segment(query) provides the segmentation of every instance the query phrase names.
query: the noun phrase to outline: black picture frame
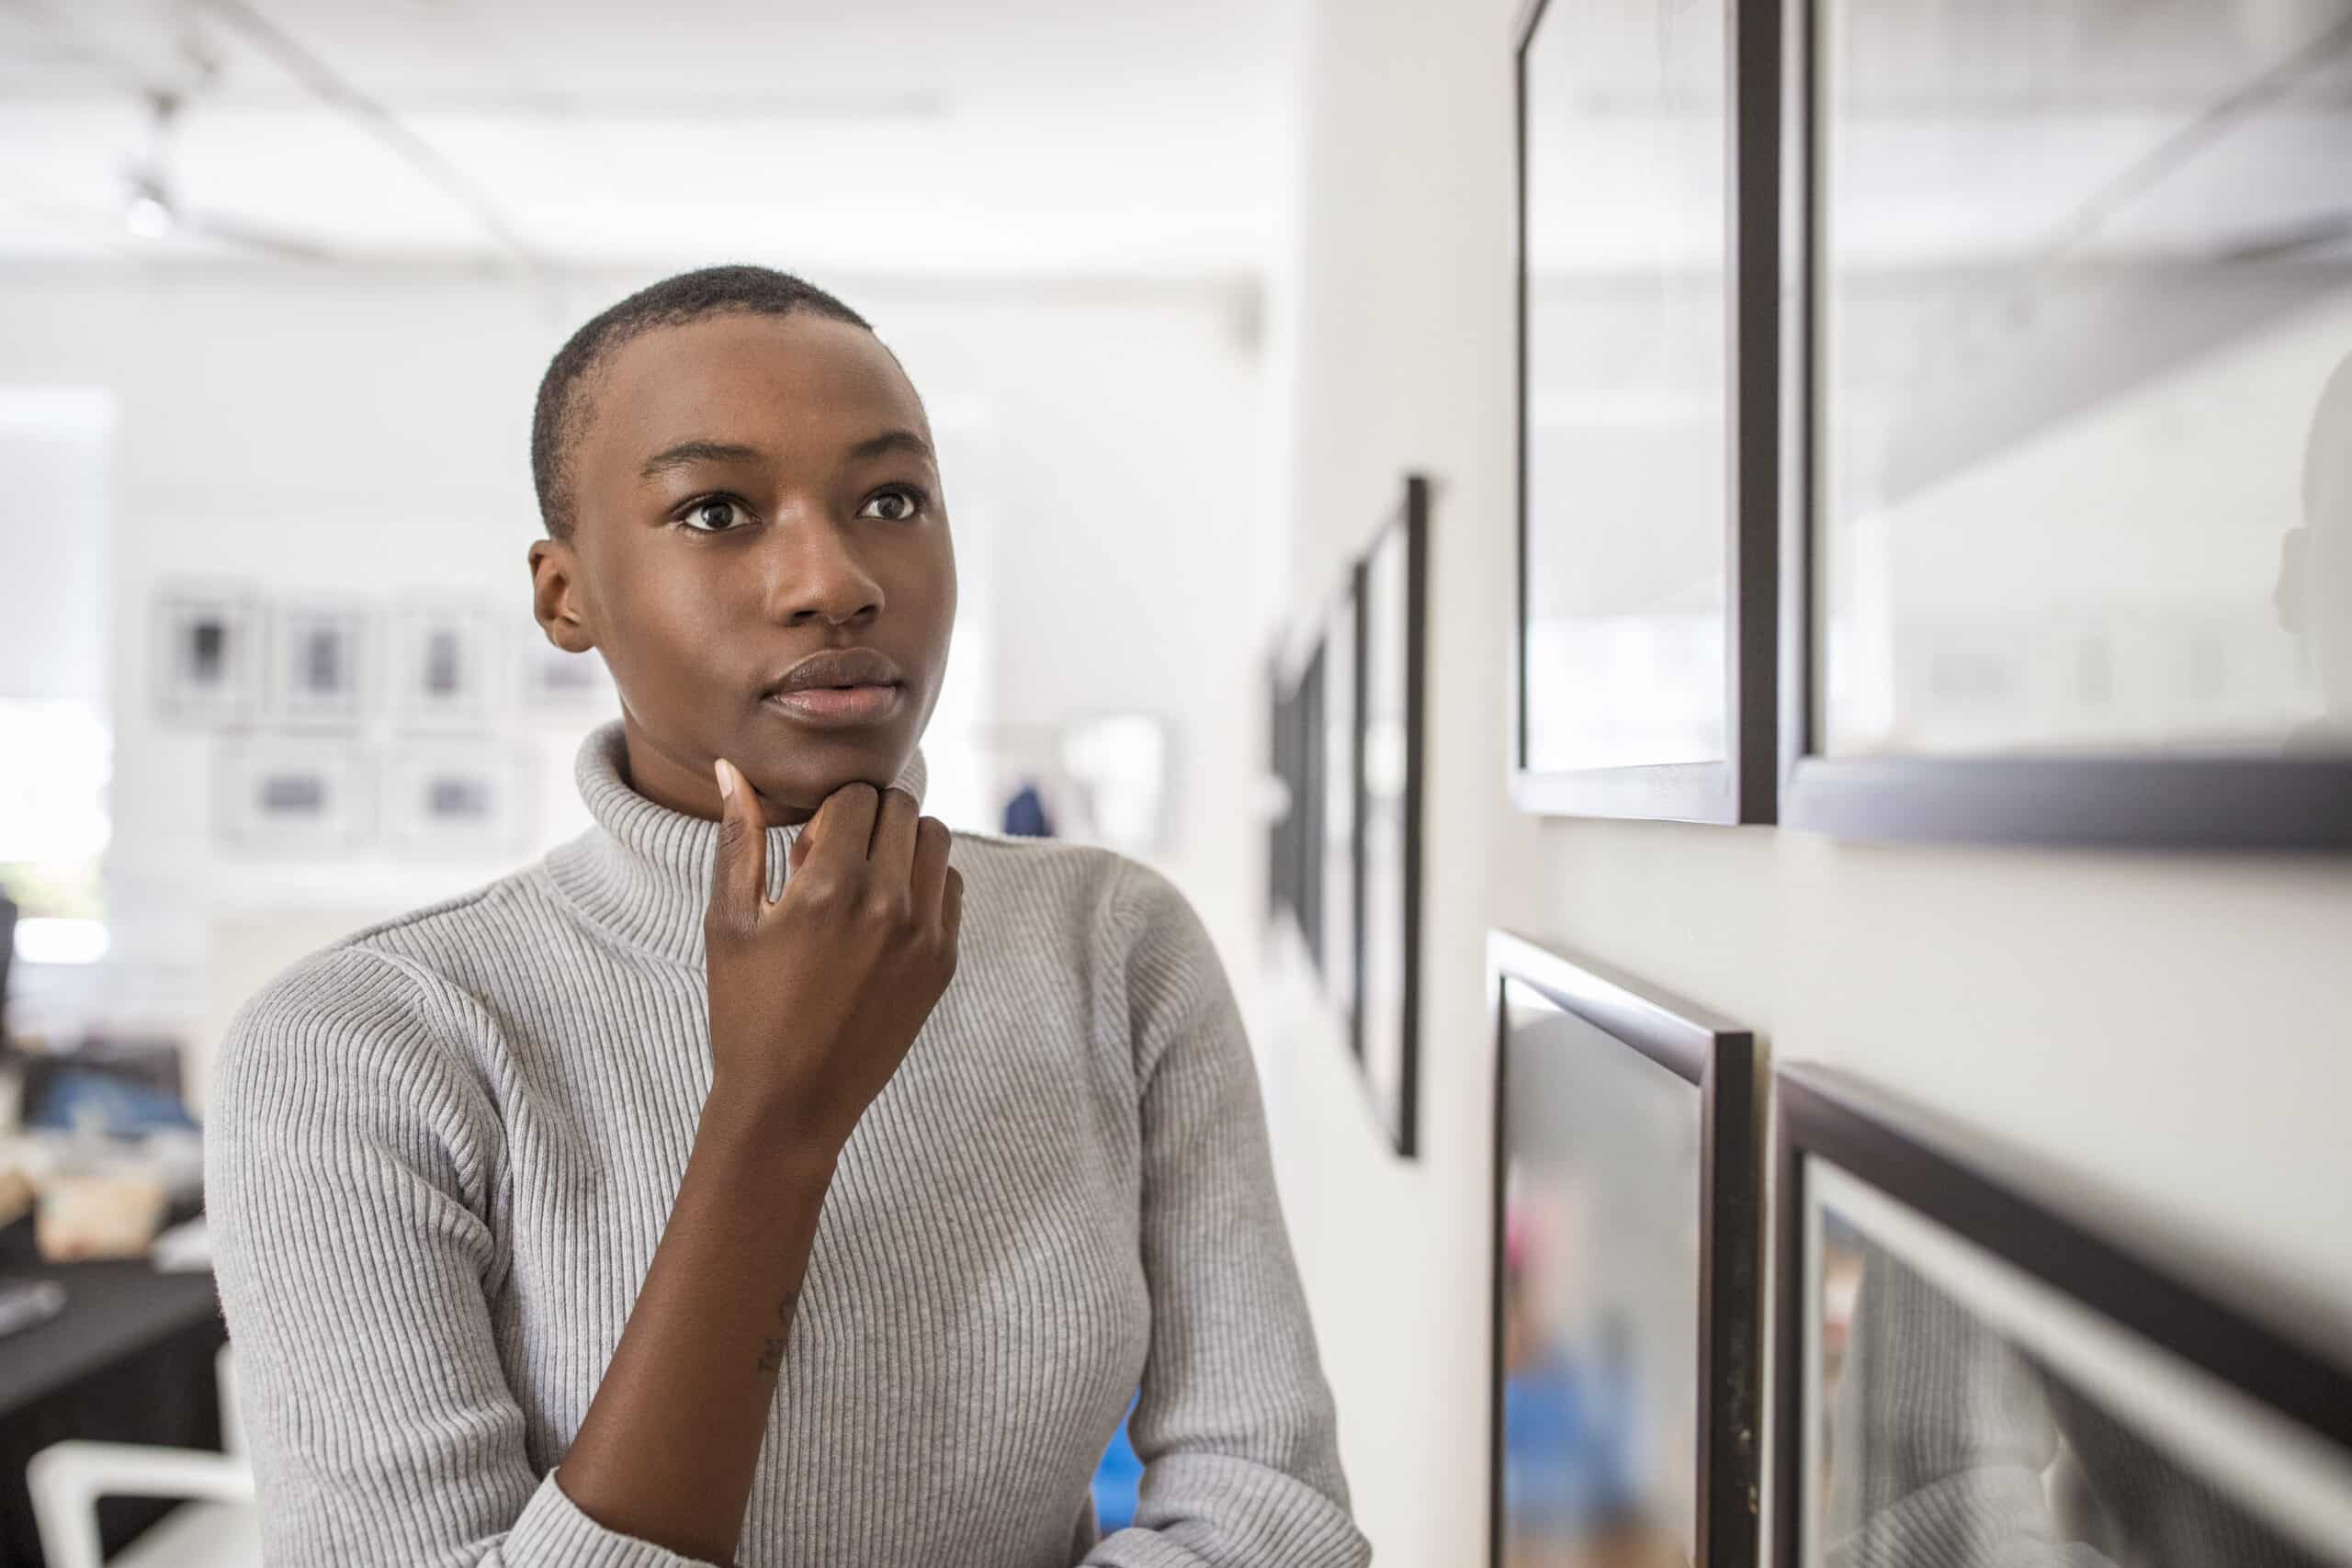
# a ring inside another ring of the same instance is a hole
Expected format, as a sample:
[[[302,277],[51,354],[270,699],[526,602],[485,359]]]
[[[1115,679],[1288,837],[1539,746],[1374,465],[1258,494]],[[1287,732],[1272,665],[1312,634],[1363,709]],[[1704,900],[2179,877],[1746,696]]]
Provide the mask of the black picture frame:
[[[1556,0],[1530,0],[1520,15],[1514,47],[1515,131],[1516,558],[1510,793],[1519,808],[1538,814],[1669,819],[1718,824],[1770,823],[1776,820],[1781,773],[1778,684],[1781,657],[1781,351],[1782,112],[1781,103],[1781,0],[1723,0],[1728,146],[1725,165],[1727,476],[1724,617],[1724,757],[1713,761],[1545,770],[1529,764],[1530,446],[1529,49]]]
[[[1488,933],[1487,990],[1495,1032],[1494,1143],[1491,1165],[1488,1562],[1502,1568],[1506,1545],[1506,1186],[1511,1088],[1509,998],[1515,984],[1688,1084],[1697,1111],[1699,1145],[1698,1310],[1691,1330],[1696,1359],[1694,1562],[1702,1568],[1754,1568],[1759,1550],[1758,1473],[1762,1359],[1760,1249],[1762,1230],[1761,1064],[1754,1034],[1686,1002],[1585,959],[1573,959],[1515,933],[1497,929]]]
[[[1974,1267],[2023,1279],[2101,1324],[2119,1343],[2136,1344],[2224,1389],[2337,1456],[2347,1499],[2352,1499],[2352,1369],[2320,1353],[2328,1333],[2318,1314],[2280,1290],[2249,1284],[2244,1270],[2222,1260],[2184,1258],[2145,1222],[2094,1215],[2062,1175],[1840,1072],[1793,1066],[1776,1071],[1773,1565],[1800,1568],[1811,1548],[1807,1498],[1820,1484],[1808,1464],[1808,1437],[1820,1406],[1808,1344],[1815,1280],[1809,1220],[1814,1184],[1831,1180],[1815,1165],[1834,1168],[1837,1180],[1993,1260]],[[2080,1373],[2082,1359],[2052,1360],[2050,1374]],[[2352,1553],[2352,1524],[2337,1547]]]
[[[1427,476],[1413,472],[1404,478],[1401,495],[1350,571],[1357,605],[1354,806],[1355,1008],[1351,1041],[1373,1113],[1396,1156],[1410,1161],[1419,1156],[1428,615],[1431,485]]]
[[[2030,756],[1826,756],[1821,752],[1815,616],[1817,478],[1826,423],[1819,404],[1821,236],[1820,11],[1825,0],[1781,0],[1781,296],[1780,318],[1782,420],[1781,565],[1781,816],[1785,825],[1843,838],[1891,841],[1976,842],[2098,848],[2352,852],[2352,752],[2301,757],[2076,751]]]

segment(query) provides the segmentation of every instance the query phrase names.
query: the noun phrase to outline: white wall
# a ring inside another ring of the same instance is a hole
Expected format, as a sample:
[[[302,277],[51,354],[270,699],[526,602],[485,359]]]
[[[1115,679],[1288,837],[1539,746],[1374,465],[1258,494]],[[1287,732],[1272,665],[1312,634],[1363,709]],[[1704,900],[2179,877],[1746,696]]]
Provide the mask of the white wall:
[[[1274,1101],[1286,1201],[1341,1411],[1345,1461],[1360,1514],[1386,1565],[1442,1568],[1483,1562],[1490,1074],[1482,933],[1498,923],[1620,966],[1758,1028],[1781,1059],[1840,1065],[2033,1151],[2190,1245],[2210,1247],[2324,1301],[2352,1298],[2352,1145],[2341,1124],[2352,1090],[2352,864],[2310,861],[1854,846],[1789,831],[1532,818],[1509,805],[1506,711],[1512,623],[1511,1],[1319,0],[1304,52],[1305,172],[1291,336],[1297,443],[1289,608],[1303,614],[1412,467],[1433,474],[1422,1159],[1407,1167],[1385,1156],[1336,1041],[1318,1036],[1310,1009],[1288,1009]]]
[[[213,941],[296,942],[479,883],[523,857],[410,865],[379,850],[323,863],[254,862],[220,852],[210,841],[207,737],[157,721],[147,688],[146,614],[154,585],[183,575],[241,579],[272,593],[481,592],[529,637],[526,549],[538,532],[526,459],[531,396],[548,356],[576,322],[646,278],[567,276],[547,295],[476,275],[325,269],[173,273],[109,268],[12,271],[0,323],[0,386],[60,383],[103,389],[117,400],[111,601],[117,750],[108,886],[115,941],[104,1023],[209,1032],[249,979],[280,954],[211,953]],[[1163,865],[1195,899],[1245,987],[1253,969],[1260,873],[1255,838],[1233,833],[1256,785],[1260,727],[1233,711],[1255,688],[1255,653],[1216,611],[1268,522],[1254,416],[1260,390],[1252,288],[1235,283],[921,285],[820,278],[868,315],[904,358],[941,424],[951,510],[958,503],[959,564],[981,636],[960,637],[950,678],[964,712],[1043,725],[1113,706],[1159,711],[1178,726],[1182,792]],[[569,777],[580,719],[530,725],[548,812],[539,842],[584,821]],[[43,590],[31,575],[7,592]]]
[[[107,677],[105,579],[109,503],[107,469],[115,412],[104,391],[90,387],[24,386],[0,389],[0,582],[12,585],[0,592],[0,698],[103,702]]]

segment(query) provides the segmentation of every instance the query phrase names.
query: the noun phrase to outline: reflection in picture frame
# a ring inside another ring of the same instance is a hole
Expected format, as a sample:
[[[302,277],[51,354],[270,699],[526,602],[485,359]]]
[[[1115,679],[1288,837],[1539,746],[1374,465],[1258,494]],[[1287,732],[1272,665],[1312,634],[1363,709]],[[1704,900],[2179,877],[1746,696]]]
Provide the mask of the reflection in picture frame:
[[[375,616],[370,606],[357,602],[278,603],[272,616],[269,693],[271,717],[284,723],[355,728],[368,716],[375,654],[371,640]]]
[[[1784,820],[1851,838],[2352,850],[2352,266],[2342,175],[2352,11],[2334,2],[2281,13],[2256,0],[2161,8],[2121,40],[2096,28],[2027,27],[1970,0],[1890,8],[1845,0],[1790,0],[1785,182],[1791,203],[1784,405],[1796,430],[1786,474]],[[2026,106],[2013,98],[2021,81],[2050,84]],[[2146,100],[2126,125],[2112,106]]]
[[[1277,928],[1286,923],[1305,948],[1311,948],[1320,905],[1319,774],[1320,734],[1316,688],[1320,673],[1312,650],[1284,644],[1277,646],[1269,658],[1271,759],[1278,796],[1277,814],[1269,829],[1271,919]]]
[[[1512,739],[1514,799],[1533,812],[1729,822],[1772,821],[1777,784],[1779,52],[1779,0],[1724,0],[1659,8],[1599,0],[1538,0],[1527,8],[1518,48],[1518,553]]]
[[[1361,652],[1358,772],[1353,785],[1357,807],[1357,1046],[1368,1094],[1384,1133],[1400,1157],[1414,1158],[1418,1149],[1425,712],[1426,607],[1430,486],[1425,477],[1408,476],[1398,507],[1376,535],[1357,571]]]
[[[157,716],[176,724],[234,724],[251,721],[259,711],[262,684],[263,603],[249,587],[199,582],[167,582],[156,590],[151,630],[151,679]]]
[[[388,752],[384,760],[383,800],[388,842],[400,854],[434,859],[492,859],[522,853],[529,819],[531,776],[527,754],[518,749],[472,742],[447,740],[405,744]]]
[[[1687,1005],[1505,931],[1488,934],[1487,988],[1497,1032],[1489,1536],[1493,1568],[1547,1568],[1561,1562],[1624,1564],[1629,1568],[1752,1568],[1757,1560],[1760,1184],[1755,1039]]]
[[[2151,1226],[2095,1224],[2065,1181],[1835,1073],[1791,1068],[1777,1075],[1779,1156],[1774,1534],[1776,1568],[1909,1562],[1978,1568],[2030,1562],[2285,1568],[2352,1563],[2352,1374],[2314,1313],[2292,1328],[2276,1291],[2257,1312],[2239,1269],[2160,1257],[2121,1238],[2153,1235]]]
[[[375,836],[375,804],[366,750],[347,739],[332,736],[262,735],[222,737],[215,748],[212,782],[214,833],[221,847],[238,854],[270,858],[346,854],[366,847]]]
[[[485,602],[461,599],[404,601],[394,608],[390,622],[388,668],[393,712],[403,725],[479,727],[490,722],[501,707],[498,620],[494,608]]]

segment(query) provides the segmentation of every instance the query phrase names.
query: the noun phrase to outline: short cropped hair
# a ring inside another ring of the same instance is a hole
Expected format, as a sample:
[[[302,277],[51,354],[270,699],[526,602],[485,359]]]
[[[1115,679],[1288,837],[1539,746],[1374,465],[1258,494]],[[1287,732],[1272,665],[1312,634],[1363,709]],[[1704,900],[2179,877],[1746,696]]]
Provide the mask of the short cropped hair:
[[[797,276],[764,266],[734,265],[703,268],[673,276],[628,296],[581,326],[552,358],[538,387],[531,436],[532,472],[543,524],[550,537],[569,538],[575,522],[570,471],[571,452],[588,420],[587,380],[611,353],[646,331],[736,312],[783,316],[809,311],[872,332],[871,323],[834,296]]]

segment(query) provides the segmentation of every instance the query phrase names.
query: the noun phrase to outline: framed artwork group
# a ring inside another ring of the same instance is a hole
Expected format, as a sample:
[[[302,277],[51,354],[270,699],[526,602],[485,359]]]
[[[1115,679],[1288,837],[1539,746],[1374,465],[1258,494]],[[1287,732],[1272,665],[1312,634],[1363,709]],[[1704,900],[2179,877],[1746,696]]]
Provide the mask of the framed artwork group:
[[[1519,439],[1511,790],[1535,814],[1781,826],[1859,840],[2236,850],[2352,851],[2352,219],[2343,171],[2352,6],[2002,7],[1967,0],[1739,0],[1629,6],[1604,0],[1528,0],[1517,36]],[[1988,1137],[1824,1067],[1765,1066],[1749,1033],[1626,976],[1498,931],[1487,948],[1495,1051],[1490,1558],[1496,1567],[1978,1568],[2045,1562],[2113,1568],[2352,1568],[2352,1369],[2339,1310],[2199,1253]]]
[[[1814,1568],[1921,1563],[1978,1568],[2045,1562],[2129,1568],[2227,1562],[2234,1568],[2338,1568],[2352,1562],[2352,1365],[2324,1311],[2091,1205],[2064,1176],[1841,1074],[1804,1066],[1765,1070],[1752,1034],[1641,983],[1502,931],[1488,934],[1488,994],[1496,1037],[1489,1540],[1494,1568],[1600,1563],[1652,1568]],[[1765,1204],[1766,1128],[1778,1177]],[[1769,1423],[1760,1404],[1767,1359],[1775,1404]],[[1775,1258],[1769,1312],[1760,1267]]]
[[[598,659],[556,651],[532,628],[513,628],[479,600],[442,596],[268,598],[248,584],[185,579],[160,584],[153,598],[149,672],[154,714],[165,724],[210,738],[213,838],[227,852],[256,859],[345,854],[377,846],[401,856],[458,858],[511,854],[526,837],[534,784],[528,751],[513,739],[513,721],[544,717],[592,718],[611,710],[612,688]]]
[[[1519,38],[1519,489],[1512,785],[1519,805],[1536,813],[1781,824],[1851,838],[2199,848],[2352,849],[2352,252],[2330,113],[2352,23],[2332,4],[2278,17],[2257,0],[2168,8],[2122,40],[2091,28],[2030,27],[1970,1],[1747,0],[1629,8],[1608,0],[1534,0]],[[2181,82],[2132,134],[2136,161],[2099,140],[2101,115],[2177,65]],[[2012,118],[2017,82],[2053,85]]]
[[[1414,474],[1363,552],[1345,564],[1338,586],[1295,645],[1271,659],[1269,764],[1279,797],[1268,838],[1270,916],[1292,921],[1359,1073],[1381,1134],[1399,1158],[1417,1153],[1423,720],[1429,484]]]

